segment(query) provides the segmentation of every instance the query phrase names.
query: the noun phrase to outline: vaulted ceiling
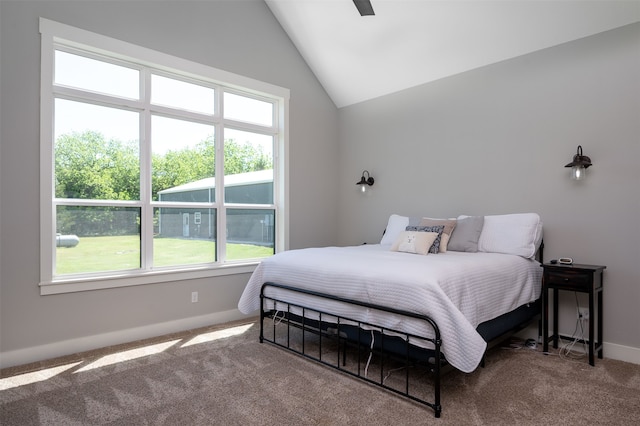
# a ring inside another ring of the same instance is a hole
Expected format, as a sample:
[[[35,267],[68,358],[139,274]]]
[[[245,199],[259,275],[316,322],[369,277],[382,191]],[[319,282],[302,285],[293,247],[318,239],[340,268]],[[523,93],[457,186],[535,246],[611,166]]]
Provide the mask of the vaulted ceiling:
[[[343,107],[480,67],[640,21],[640,0],[619,1],[615,0],[371,0],[375,16],[360,16],[352,0],[264,0],[337,106]]]

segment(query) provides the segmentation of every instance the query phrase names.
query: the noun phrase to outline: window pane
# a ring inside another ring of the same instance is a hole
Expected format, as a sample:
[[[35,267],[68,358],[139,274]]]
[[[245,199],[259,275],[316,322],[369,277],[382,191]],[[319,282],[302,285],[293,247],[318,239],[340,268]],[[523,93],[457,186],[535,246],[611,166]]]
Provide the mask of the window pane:
[[[158,208],[154,208],[154,247],[153,263],[155,267],[174,266],[215,262],[216,258],[215,240],[216,236],[216,209]]]
[[[214,95],[214,89],[207,87],[161,76],[156,75],[152,75],[151,86],[151,102],[154,104],[213,115],[215,102]]]
[[[126,270],[140,268],[140,209],[136,207],[97,207],[57,206],[56,221],[56,263],[55,270],[57,275],[68,274]]]
[[[228,260],[237,260],[269,257],[275,253],[274,233],[275,215],[275,210],[265,210],[227,209],[227,246],[226,251]]]
[[[139,70],[125,67],[56,50],[55,55],[55,83],[57,84],[100,93],[134,99],[139,99]]]
[[[258,100],[230,93],[224,93],[224,118],[256,124],[267,126],[273,126],[273,104],[271,103]]]
[[[157,116],[153,116],[152,121],[152,188],[153,200],[170,201],[209,202],[215,201],[214,177],[215,173],[215,130],[214,126]]]
[[[135,112],[60,99],[55,100],[55,197],[62,198],[128,200],[138,200],[140,187],[139,148],[139,114]]]
[[[225,179],[225,203],[273,204],[273,137],[266,135],[231,129],[225,129],[224,163]]]

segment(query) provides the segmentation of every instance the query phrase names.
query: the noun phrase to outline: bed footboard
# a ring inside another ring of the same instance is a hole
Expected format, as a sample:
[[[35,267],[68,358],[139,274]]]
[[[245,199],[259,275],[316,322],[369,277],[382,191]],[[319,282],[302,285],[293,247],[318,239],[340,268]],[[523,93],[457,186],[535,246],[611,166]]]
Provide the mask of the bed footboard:
[[[441,337],[437,324],[429,317],[392,308],[269,282],[262,285],[260,296],[260,342],[267,342],[328,366],[432,408],[438,418],[441,414],[440,391],[441,371],[446,362],[441,353]],[[288,294],[300,294],[322,298],[425,321],[434,332],[431,337],[413,335],[329,312],[324,312],[301,303],[293,303],[284,296],[275,297],[265,295],[265,290],[271,287],[283,290]],[[432,381],[433,387],[428,386],[427,381]]]

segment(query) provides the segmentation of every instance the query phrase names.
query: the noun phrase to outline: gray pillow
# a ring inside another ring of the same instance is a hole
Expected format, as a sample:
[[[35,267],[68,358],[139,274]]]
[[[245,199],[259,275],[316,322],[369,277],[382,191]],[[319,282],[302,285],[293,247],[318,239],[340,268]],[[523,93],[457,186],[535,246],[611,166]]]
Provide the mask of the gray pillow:
[[[451,235],[448,245],[448,250],[464,252],[478,252],[478,243],[484,223],[484,216],[467,216],[469,217],[458,218],[456,225]]]

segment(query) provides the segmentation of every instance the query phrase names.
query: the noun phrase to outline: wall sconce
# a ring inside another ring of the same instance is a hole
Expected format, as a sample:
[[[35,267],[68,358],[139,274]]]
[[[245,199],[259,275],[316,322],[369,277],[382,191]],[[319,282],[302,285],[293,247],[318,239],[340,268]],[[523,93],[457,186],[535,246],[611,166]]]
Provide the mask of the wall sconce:
[[[582,147],[579,145],[577,149],[577,154],[573,156],[573,161],[564,167],[571,167],[571,175],[572,179],[577,180],[583,180],[586,176],[586,169],[592,165],[590,158],[582,154]]]
[[[364,170],[361,177],[360,181],[355,184],[359,186],[359,191],[363,193],[367,192],[368,187],[373,185],[374,183],[374,178],[370,176],[369,172],[367,170]],[[365,172],[367,176],[367,178],[365,178],[365,177]]]

